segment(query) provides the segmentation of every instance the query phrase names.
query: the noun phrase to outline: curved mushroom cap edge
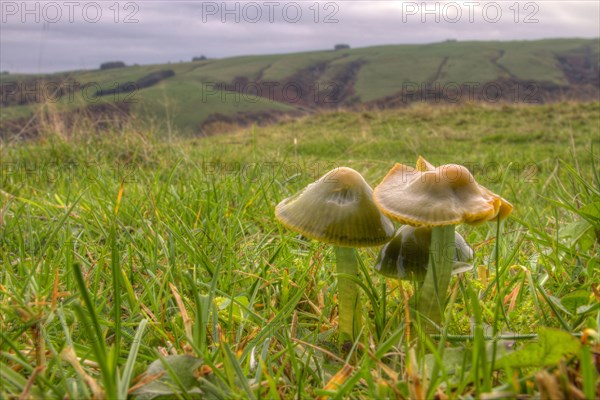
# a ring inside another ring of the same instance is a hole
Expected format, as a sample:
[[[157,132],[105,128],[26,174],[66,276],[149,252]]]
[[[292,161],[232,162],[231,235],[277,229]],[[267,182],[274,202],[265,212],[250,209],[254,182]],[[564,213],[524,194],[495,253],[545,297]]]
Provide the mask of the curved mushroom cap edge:
[[[298,193],[281,201],[275,208],[275,216],[286,227],[307,237],[321,242],[344,247],[364,247],[381,245],[390,240],[394,233],[393,223],[377,208],[372,198],[372,189],[358,172],[348,167],[339,167],[329,172],[315,182],[310,184]]]

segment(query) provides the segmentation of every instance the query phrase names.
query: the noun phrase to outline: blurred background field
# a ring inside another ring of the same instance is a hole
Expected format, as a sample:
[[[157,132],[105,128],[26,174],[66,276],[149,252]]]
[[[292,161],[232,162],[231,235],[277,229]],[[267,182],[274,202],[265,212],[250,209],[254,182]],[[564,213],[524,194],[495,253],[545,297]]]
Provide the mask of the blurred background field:
[[[547,39],[530,41],[494,42],[449,41],[424,45],[394,45],[273,55],[245,56],[187,62],[87,70],[41,75],[0,74],[2,106],[0,136],[8,137],[17,134],[28,137],[36,135],[48,114],[59,114],[72,125],[79,115],[90,115],[100,120],[121,121],[135,119],[137,124],[159,128],[164,132],[176,131],[187,136],[207,135],[228,130],[233,125],[267,124],[289,116],[309,115],[318,111],[345,108],[389,108],[406,107],[412,103],[457,104],[479,101],[487,103],[536,104],[570,100],[597,101],[600,91],[598,39]]]

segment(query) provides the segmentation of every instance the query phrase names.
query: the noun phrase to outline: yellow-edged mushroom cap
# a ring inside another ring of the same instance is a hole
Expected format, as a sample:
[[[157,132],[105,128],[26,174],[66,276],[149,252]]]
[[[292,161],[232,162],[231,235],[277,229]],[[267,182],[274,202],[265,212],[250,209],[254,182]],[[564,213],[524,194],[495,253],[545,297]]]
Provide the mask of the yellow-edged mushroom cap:
[[[502,197],[494,193],[485,187],[481,185],[479,185],[481,191],[487,195],[495,197],[495,207],[498,211],[496,217],[500,216],[500,220],[505,218],[512,213],[514,207],[511,203]]]
[[[351,168],[341,167],[331,171],[315,182],[309,185],[297,194],[282,201],[276,206],[275,215],[278,220],[288,228],[310,238],[326,243],[347,247],[358,247],[379,245],[388,241],[394,233],[394,227],[392,223],[377,207],[374,203],[372,197],[373,190],[359,173]]]
[[[436,168],[420,156],[416,169],[402,164],[396,164],[374,191],[374,199],[379,208],[389,217],[402,223],[417,226],[432,226],[452,225],[463,223],[476,224],[491,220],[497,217],[504,218],[512,212],[512,205],[501,197],[477,183],[466,167],[454,164],[443,165]]]
[[[434,170],[435,166],[430,163],[421,156],[419,156],[416,163],[416,169],[419,171],[423,171]]]
[[[496,198],[494,206],[498,211],[497,215],[499,214],[501,220],[505,218],[512,213],[513,209],[513,205],[508,201],[502,197],[494,193],[482,185],[478,184],[480,189],[485,195],[490,196]],[[435,170],[435,166],[430,163],[425,159],[421,156],[419,156],[416,163],[416,169],[419,171],[430,171]]]

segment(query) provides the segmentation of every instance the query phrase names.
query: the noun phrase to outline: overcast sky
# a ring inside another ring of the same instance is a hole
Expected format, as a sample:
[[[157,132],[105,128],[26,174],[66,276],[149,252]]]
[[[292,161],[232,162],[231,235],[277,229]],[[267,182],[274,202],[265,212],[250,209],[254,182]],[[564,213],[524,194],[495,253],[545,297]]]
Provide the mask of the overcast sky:
[[[211,59],[240,55],[282,53],[330,49],[337,43],[346,43],[354,47],[388,44],[429,43],[448,39],[467,40],[528,40],[544,38],[569,37],[595,38],[600,36],[600,2],[596,0],[586,1],[401,1],[216,1],[212,2],[190,1],[69,1],[0,1],[0,70],[35,73],[97,68],[101,62],[114,60],[143,64],[188,61],[194,56],[205,55]]]

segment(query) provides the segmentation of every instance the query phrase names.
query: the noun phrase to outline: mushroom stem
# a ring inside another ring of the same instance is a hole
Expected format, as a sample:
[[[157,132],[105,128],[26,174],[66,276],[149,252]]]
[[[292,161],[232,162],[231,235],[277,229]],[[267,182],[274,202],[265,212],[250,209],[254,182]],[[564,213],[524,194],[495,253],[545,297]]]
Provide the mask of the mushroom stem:
[[[353,279],[343,275],[349,275],[353,277],[358,276],[358,260],[355,248],[335,246],[337,274],[343,274],[338,276],[338,301],[340,340],[341,345],[348,341],[353,341],[360,330],[362,325],[361,316],[361,304],[357,284]]]
[[[432,228],[432,238],[430,250],[429,265],[419,296],[417,307],[418,312],[435,324],[440,325],[444,312],[447,292],[450,280],[454,262],[455,250],[455,225],[446,225]],[[431,331],[436,328],[427,323],[425,331]]]

